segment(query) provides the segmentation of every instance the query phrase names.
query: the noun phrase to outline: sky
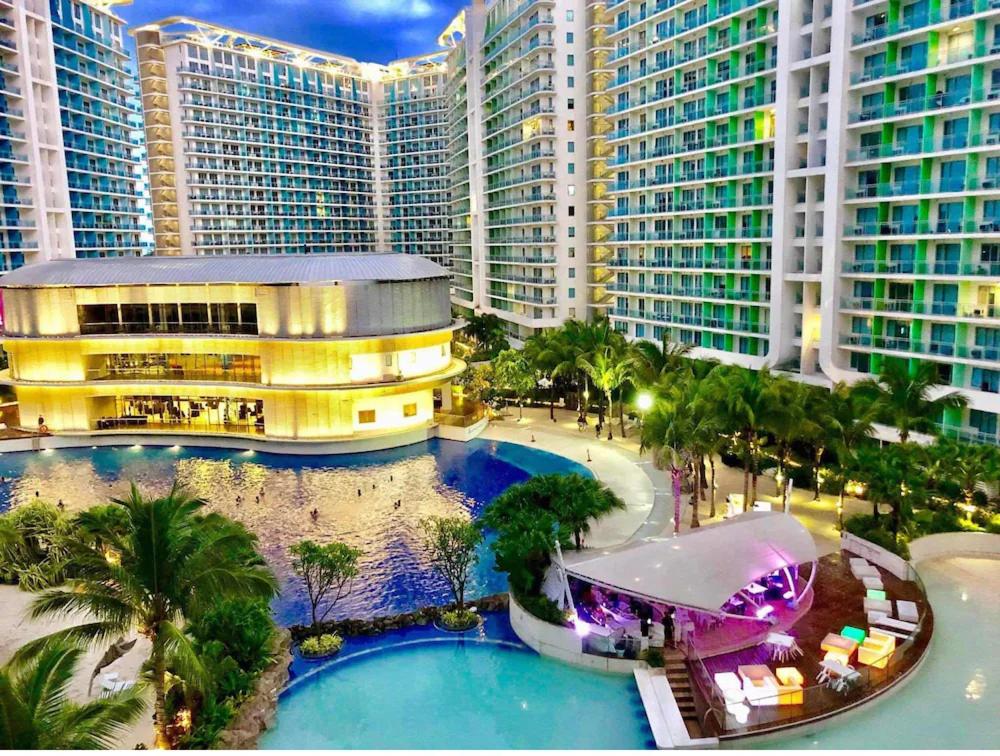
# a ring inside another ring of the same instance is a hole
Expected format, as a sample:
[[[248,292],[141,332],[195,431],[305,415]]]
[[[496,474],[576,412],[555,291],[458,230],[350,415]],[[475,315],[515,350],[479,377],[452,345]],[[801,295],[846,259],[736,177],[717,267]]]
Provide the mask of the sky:
[[[207,21],[228,27],[370,62],[386,63],[394,59],[433,52],[437,49],[437,36],[469,0],[133,0],[133,4],[116,7],[116,12],[132,26],[180,15]]]

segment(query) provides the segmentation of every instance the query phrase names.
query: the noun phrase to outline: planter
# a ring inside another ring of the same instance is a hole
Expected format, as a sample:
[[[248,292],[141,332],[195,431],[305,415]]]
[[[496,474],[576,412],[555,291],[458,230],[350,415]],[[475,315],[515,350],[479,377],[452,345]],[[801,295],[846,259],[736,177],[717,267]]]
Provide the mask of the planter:
[[[465,619],[469,620],[468,624],[451,626],[446,620],[447,616],[452,613],[444,611],[434,622],[434,626],[438,629],[446,632],[457,633],[465,633],[479,628],[483,624],[483,619],[478,613],[467,610]]]
[[[344,645],[344,639],[336,634],[327,633],[315,636],[311,636],[304,639],[298,644],[298,651],[301,657],[309,661],[320,661],[332,658],[341,652]]]

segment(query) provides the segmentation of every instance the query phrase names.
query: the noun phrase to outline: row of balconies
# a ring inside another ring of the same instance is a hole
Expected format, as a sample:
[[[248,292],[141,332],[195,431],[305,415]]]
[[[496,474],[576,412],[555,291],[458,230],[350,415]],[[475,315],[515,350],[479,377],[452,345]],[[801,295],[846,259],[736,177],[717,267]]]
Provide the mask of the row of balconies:
[[[738,320],[695,314],[676,314],[672,312],[629,308],[615,306],[609,309],[609,316],[664,323],[699,328],[765,335],[770,331],[766,323]]]
[[[991,101],[1000,100],[1000,88],[994,89],[973,88],[969,90],[950,93],[942,92],[929,96],[911,98],[897,102],[892,102],[849,111],[849,124],[854,125],[878,120],[910,116],[930,110],[940,110],[948,108],[966,107]]]

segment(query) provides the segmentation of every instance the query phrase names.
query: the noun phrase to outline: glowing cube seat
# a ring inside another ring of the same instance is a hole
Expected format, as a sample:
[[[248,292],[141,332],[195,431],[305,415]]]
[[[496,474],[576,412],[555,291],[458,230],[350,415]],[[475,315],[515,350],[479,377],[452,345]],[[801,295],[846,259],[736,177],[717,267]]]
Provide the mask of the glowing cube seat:
[[[803,703],[803,692],[804,678],[797,668],[791,667],[780,667],[776,669],[775,675],[779,683],[778,690],[778,705],[798,705]]]
[[[868,588],[866,591],[866,597],[871,599],[882,600],[886,600],[887,596],[884,589],[880,589]]]
[[[844,626],[840,633],[843,637],[848,638],[859,644],[863,643],[867,634],[863,629],[850,626]]]
[[[740,665],[737,672],[742,680],[743,691],[749,703],[754,706],[778,705],[778,682],[771,670],[765,665]]]
[[[839,634],[829,633],[824,639],[821,644],[821,650],[827,652],[824,658],[828,660],[835,660],[847,667],[850,663],[851,657],[858,646],[857,641]]]
[[[891,655],[895,648],[895,637],[889,634],[873,628],[868,636],[858,650],[858,662],[879,669],[885,668]]]

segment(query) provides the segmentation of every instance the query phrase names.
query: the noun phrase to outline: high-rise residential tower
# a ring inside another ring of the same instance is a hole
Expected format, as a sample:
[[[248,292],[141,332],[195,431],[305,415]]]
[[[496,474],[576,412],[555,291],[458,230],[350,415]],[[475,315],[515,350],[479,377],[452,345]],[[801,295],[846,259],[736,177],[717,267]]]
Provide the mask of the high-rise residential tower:
[[[378,94],[376,139],[379,146],[378,152],[380,209],[379,217],[387,236],[386,251],[426,256],[447,268],[451,255],[448,242],[448,179],[447,174],[445,100],[446,52],[395,61],[379,72],[381,90]]]
[[[136,197],[136,160],[131,143],[128,100],[133,84],[123,40],[123,23],[113,12],[114,0],[3,0],[0,4],[0,240],[0,270],[10,270],[35,261],[60,258],[132,255],[140,253],[140,214]]]
[[[569,0],[499,0],[486,4],[476,3],[465,11],[462,37],[452,52],[451,73],[457,79],[449,106],[449,126],[454,139],[464,134],[469,144],[453,149],[452,178],[456,267],[455,304],[500,316],[514,340],[523,340],[540,329],[557,326],[569,318],[585,318],[587,302],[586,253],[586,107],[585,16],[582,3]],[[471,266],[463,257],[471,242]],[[473,227],[468,235],[463,220]],[[464,197],[468,180],[468,201]]]
[[[135,29],[146,134],[157,254],[374,252],[380,247],[377,240],[373,126],[373,82],[360,62],[184,18],[172,18]]]

